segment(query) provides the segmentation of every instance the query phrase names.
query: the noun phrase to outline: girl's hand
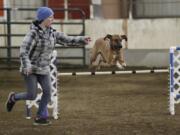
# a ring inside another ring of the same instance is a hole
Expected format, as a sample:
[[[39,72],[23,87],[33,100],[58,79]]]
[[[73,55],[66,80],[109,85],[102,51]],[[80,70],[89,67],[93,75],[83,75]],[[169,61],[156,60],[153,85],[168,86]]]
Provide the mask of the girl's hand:
[[[92,41],[90,37],[85,37],[85,41],[86,45],[90,44],[88,43]]]
[[[30,68],[25,68],[23,73],[27,76],[31,74],[32,74],[32,69]]]

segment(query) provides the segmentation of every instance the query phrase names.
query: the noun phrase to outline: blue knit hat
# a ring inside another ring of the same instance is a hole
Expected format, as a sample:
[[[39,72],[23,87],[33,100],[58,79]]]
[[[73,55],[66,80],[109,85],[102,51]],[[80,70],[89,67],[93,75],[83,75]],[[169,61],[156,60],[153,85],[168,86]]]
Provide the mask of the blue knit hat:
[[[42,7],[38,8],[38,9],[36,13],[36,18],[39,22],[40,21],[44,20],[52,15],[54,15],[54,13],[52,9],[47,7]]]

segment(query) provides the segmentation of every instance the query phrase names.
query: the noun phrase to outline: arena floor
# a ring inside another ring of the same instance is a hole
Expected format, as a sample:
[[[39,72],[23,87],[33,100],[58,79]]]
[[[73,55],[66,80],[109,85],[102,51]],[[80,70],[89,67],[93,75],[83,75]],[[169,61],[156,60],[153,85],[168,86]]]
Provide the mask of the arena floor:
[[[57,120],[52,120],[52,125],[48,126],[32,126],[33,120],[29,120],[25,119],[25,109],[23,101],[17,103],[14,109],[11,113],[6,113],[4,105],[8,94],[11,90],[18,91],[23,91],[24,87],[23,82],[18,72],[19,71],[1,71],[0,76],[0,135],[73,135],[176,135],[180,134],[180,105],[177,105],[176,112],[177,112],[175,116],[170,116],[168,110],[168,73],[140,74],[112,75],[81,76],[62,76],[59,81],[61,86],[59,89],[60,93],[60,118]]]

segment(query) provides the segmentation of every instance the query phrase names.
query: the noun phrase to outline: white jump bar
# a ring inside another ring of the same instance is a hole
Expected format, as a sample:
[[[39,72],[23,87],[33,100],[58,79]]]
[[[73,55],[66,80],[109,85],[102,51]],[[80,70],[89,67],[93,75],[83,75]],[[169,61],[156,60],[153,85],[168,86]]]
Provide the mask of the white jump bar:
[[[123,71],[104,71],[90,72],[78,72],[64,73],[58,73],[58,76],[65,76],[80,75],[102,75],[117,74],[128,74],[143,73],[162,73],[169,72],[169,70],[167,69],[158,69],[156,70],[137,70]]]

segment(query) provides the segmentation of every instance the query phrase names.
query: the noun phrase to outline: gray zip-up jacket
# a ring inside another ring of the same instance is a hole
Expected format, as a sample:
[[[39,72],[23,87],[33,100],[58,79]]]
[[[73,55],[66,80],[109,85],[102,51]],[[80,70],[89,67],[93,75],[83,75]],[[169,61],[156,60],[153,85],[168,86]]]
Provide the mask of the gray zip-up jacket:
[[[21,46],[20,47],[20,58],[21,64],[20,71],[23,73],[24,70],[28,69],[32,69],[32,73],[41,74],[46,74],[48,73],[50,69],[49,67],[51,55],[54,48],[56,44],[61,44],[63,43],[67,45],[75,45],[79,44],[84,45],[86,44],[85,37],[83,36],[67,36],[66,34],[59,32],[58,32],[50,27],[45,30],[41,29],[39,25],[35,23],[33,23],[30,30],[26,35]]]

